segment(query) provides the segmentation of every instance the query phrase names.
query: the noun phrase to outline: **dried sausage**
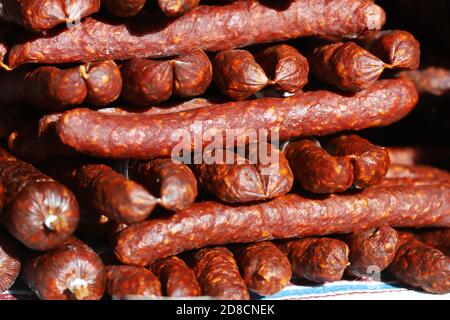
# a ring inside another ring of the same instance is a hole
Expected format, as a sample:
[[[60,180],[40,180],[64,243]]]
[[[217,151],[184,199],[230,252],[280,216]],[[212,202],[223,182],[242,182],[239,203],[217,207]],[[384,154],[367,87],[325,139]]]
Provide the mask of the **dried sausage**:
[[[349,135],[342,135],[333,139],[328,146],[331,154],[339,156],[349,156],[352,161],[354,173],[353,185],[357,188],[364,188],[378,183],[385,177],[390,165],[390,160],[388,151],[384,148],[380,146],[374,145],[367,140],[355,134]]]
[[[127,18],[132,17],[140,13],[145,5],[147,0],[102,0],[108,12],[116,16]]]
[[[112,61],[103,61],[66,69],[61,69],[50,66],[39,67],[34,69],[27,67],[16,70],[1,73],[0,77],[1,89],[1,97],[0,102],[9,105],[20,104],[42,110],[62,110],[85,102],[95,106],[106,105],[116,100],[120,95],[122,84],[122,79],[117,65]]]
[[[326,238],[305,238],[298,240],[292,240],[279,244],[279,248],[287,254],[291,263],[294,276],[299,279],[304,278],[310,281],[319,283],[337,281],[342,279],[346,267],[350,264],[348,259],[349,255],[349,248],[344,242],[336,239]]]
[[[197,182],[195,177],[191,170],[184,164],[175,162],[171,159],[156,159],[150,161],[141,163],[134,166],[131,170],[130,177],[138,182],[152,193],[157,196],[160,200],[159,204],[169,210],[177,211],[182,210],[190,206],[194,201],[198,193],[197,188]]]
[[[353,182],[353,168],[351,160],[348,156],[332,156],[313,140],[303,139],[289,143],[284,151],[284,153],[289,162],[290,167],[294,172],[297,180],[304,189],[314,193],[331,193],[342,192],[350,188]]]
[[[419,180],[438,181],[442,183],[444,181],[450,181],[450,173],[447,171],[432,167],[428,166],[420,165],[409,166],[399,165],[391,165],[386,175],[386,179],[402,179]]]
[[[180,145],[180,136],[177,141],[176,134],[182,132],[181,138],[192,141],[197,129],[196,123],[202,123],[203,134],[215,128],[217,134],[222,133],[225,142],[225,130],[240,130],[241,136],[246,136],[260,129],[279,131],[279,139],[284,140],[299,136],[324,135],[347,130],[357,130],[373,126],[387,125],[399,120],[412,110],[419,98],[412,82],[402,79],[394,80],[382,80],[376,83],[369,89],[349,97],[340,94],[321,90],[302,93],[286,98],[264,98],[247,101],[217,104],[180,113],[147,116],[141,115],[118,115],[101,113],[85,109],[76,109],[65,112],[58,122],[57,129],[62,142],[83,153],[99,157],[145,159],[172,156],[173,148]],[[202,139],[203,147],[210,143],[207,139]]]
[[[437,230],[422,232],[417,233],[416,236],[419,240],[426,244],[435,248],[443,252],[445,255],[450,256],[450,229],[439,229]]]
[[[99,256],[88,246],[76,238],[71,238],[67,242],[53,250],[44,253],[30,254],[26,260],[24,270],[24,277],[31,290],[36,293],[39,298],[43,300],[97,300],[101,299],[105,290],[106,282],[106,276],[105,267]]]
[[[4,233],[3,229],[0,229],[0,293],[7,291],[15,282],[20,272],[21,268],[21,258],[17,244],[8,236]]]
[[[263,69],[267,75],[274,83],[276,89],[291,93],[299,92],[308,82],[309,67],[307,59],[293,47],[285,44],[281,44],[279,45],[271,46],[261,51],[255,56],[256,60]]]
[[[145,220],[153,210],[158,200],[152,196],[144,187],[133,181],[128,180],[121,174],[115,171],[109,166],[102,164],[71,164],[66,161],[66,163],[56,162],[49,166],[47,171],[52,176],[69,186],[76,194],[82,206],[87,208],[99,214],[103,214],[114,221],[126,223],[134,223]]]
[[[440,97],[440,96],[449,95],[450,93],[450,70],[442,68],[436,67],[429,67],[429,68],[422,70],[417,71],[417,70],[402,72],[399,76],[408,78],[414,81],[418,91],[422,94],[428,94]]]
[[[280,195],[285,194],[291,190],[293,182],[293,176],[287,161],[282,154],[274,147],[268,147],[267,150],[268,157],[264,159],[259,158],[250,160],[237,153],[226,150],[217,150],[214,156],[215,162],[211,164],[204,163],[194,166],[194,171],[201,187],[225,202],[232,203],[242,203],[273,198]],[[248,153],[253,155],[258,154],[263,143],[251,146],[252,150]],[[272,159],[275,160],[272,164]],[[271,146],[271,144],[264,145]]]
[[[201,50],[194,50],[187,54],[179,56],[171,60],[170,61],[173,66],[174,78],[173,91],[177,96],[188,98],[197,96],[203,94],[209,86],[212,80],[212,64],[207,55]]]
[[[65,187],[29,164],[15,158],[3,149],[0,149],[0,179],[6,191],[6,208],[1,215],[1,222],[11,234],[29,248],[36,250],[48,250],[56,247],[69,238],[77,227],[79,219],[79,211],[77,202],[73,194]]]
[[[116,63],[111,60],[91,63],[80,66],[81,74],[86,84],[87,90],[87,94],[85,102],[92,106],[105,106],[115,101],[120,95],[122,88],[122,79],[120,70]]]
[[[152,265],[152,271],[159,279],[161,283],[164,296],[181,298],[182,297],[193,297],[202,295],[201,289],[193,270],[187,266],[185,262],[176,256],[174,256],[162,260]]]
[[[274,294],[282,290],[288,283],[292,275],[292,271],[290,263],[286,255],[282,252],[271,242],[259,242],[253,244],[243,245],[233,248],[234,255],[241,272],[242,276],[250,290],[264,296]]]
[[[113,299],[134,298],[139,297],[152,298],[162,296],[161,285],[159,281],[151,271],[145,268],[140,267],[116,265],[106,266],[107,288],[107,292]]]
[[[393,261],[389,267],[389,271],[399,280],[411,286],[421,288],[426,291],[432,293],[442,294],[450,292],[450,258],[438,250],[421,242],[414,238],[410,238],[405,240],[399,248]]]
[[[266,202],[242,206],[228,206],[212,201],[196,203],[187,209],[178,212],[169,218],[154,219],[130,226],[119,234],[115,246],[115,253],[122,262],[135,265],[147,265],[159,259],[180,253],[187,250],[213,245],[253,242],[267,240],[353,232],[387,225],[393,227],[450,227],[450,204],[449,200],[450,186],[447,182],[441,185],[421,186],[389,186],[381,188],[373,187],[347,194],[329,195],[324,198],[311,197],[292,194],[281,196]]]
[[[100,7],[100,0],[79,0],[71,1],[49,0],[1,0],[0,20],[18,24],[32,31],[41,31],[50,29],[60,24],[67,23],[72,23],[99,11]]]
[[[193,9],[199,5],[200,0],[158,0],[158,4],[161,9],[165,15],[169,17],[173,17],[180,16]]]
[[[210,296],[223,300],[248,300],[250,299],[247,287],[239,272],[238,267],[232,253],[226,247],[214,247],[201,249],[194,253],[192,260],[193,269],[204,294]]]
[[[173,71],[171,62],[160,60],[134,59],[124,64],[121,70],[124,83],[122,98],[127,102],[140,106],[145,106],[151,103],[158,103],[166,100],[171,96],[173,88]]]
[[[383,30],[385,31],[374,32],[370,33],[359,42],[362,46],[381,59],[395,68],[416,69],[419,67],[420,59],[420,45],[413,35],[406,31],[398,30]]]
[[[350,264],[345,271],[350,275],[356,277],[362,277],[366,278],[372,276],[372,272],[380,272],[386,269],[395,257],[399,242],[397,233],[394,229],[384,226],[377,229],[372,229],[356,232],[343,237],[342,240],[346,242],[350,249],[350,257],[349,255]]]
[[[255,61],[255,59],[251,53],[245,50],[228,50],[220,52],[216,55],[213,61],[214,75],[214,80],[220,91],[235,100],[241,100],[249,97],[271,83],[261,66]]]
[[[329,83],[345,91],[360,91],[369,87],[380,77],[385,68],[391,67],[369,52],[353,42],[338,42],[317,47],[313,51],[309,59],[311,70],[315,77],[322,81]]]
[[[34,37],[25,39],[11,48],[8,57],[8,65],[13,68],[25,63],[54,63],[100,61],[109,59],[123,60],[141,57],[157,58],[177,55],[187,53],[196,48],[208,51],[218,51],[247,46],[253,44],[285,40],[303,36],[320,35],[357,35],[369,30],[378,30],[383,26],[386,17],[384,11],[371,1],[359,0],[338,0],[313,2],[302,0],[293,2],[284,10],[279,10],[269,7],[257,0],[240,0],[224,6],[200,6],[175,20],[160,19],[160,12],[145,14],[130,20],[110,22],[89,18],[72,28],[56,32],[44,37]],[[87,44],[80,46],[80,39]],[[277,26],[275,33],[273,26]]]

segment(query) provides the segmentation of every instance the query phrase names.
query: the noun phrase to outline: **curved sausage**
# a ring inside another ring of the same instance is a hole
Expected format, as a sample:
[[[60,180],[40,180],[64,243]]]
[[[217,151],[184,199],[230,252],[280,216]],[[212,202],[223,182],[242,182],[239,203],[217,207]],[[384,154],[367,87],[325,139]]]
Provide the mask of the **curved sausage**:
[[[89,63],[80,67],[82,76],[86,83],[87,90],[87,94],[85,102],[92,106],[104,106],[113,102],[119,98],[122,88],[122,79],[120,70],[116,63],[111,60]]]
[[[271,46],[261,51],[255,56],[256,60],[263,69],[267,75],[275,84],[275,88],[286,92],[293,93],[300,91],[308,82],[309,66],[307,59],[293,47],[285,44],[281,44],[279,45]]]
[[[191,170],[184,164],[175,162],[171,159],[157,159],[138,164],[131,169],[131,178],[138,182],[153,194],[157,195],[160,200],[159,204],[169,210],[175,211],[182,210],[190,206],[194,201],[198,193],[197,186],[197,182],[195,177]]]
[[[184,141],[182,148],[187,144],[191,145],[198,128],[195,124],[201,121],[203,133],[216,129],[216,134],[222,133],[225,142],[225,129],[238,130],[240,136],[248,136],[257,130],[278,130],[280,141],[300,136],[324,135],[347,130],[357,130],[373,126],[387,125],[400,119],[410,112],[417,103],[418,95],[412,82],[402,79],[378,81],[369,89],[349,97],[341,94],[321,90],[302,93],[286,98],[264,98],[248,101],[223,103],[179,113],[146,116],[137,114],[119,115],[101,113],[85,109],[76,109],[65,112],[58,121],[57,128],[59,136],[63,143],[83,153],[100,157],[145,159],[172,156],[173,148],[180,147],[180,139]],[[209,143],[208,139],[202,139],[203,148]]]
[[[57,248],[47,252],[38,254],[31,254],[26,260],[24,271],[24,277],[29,287],[41,300],[97,300],[101,299],[105,290],[106,282],[106,276],[105,267],[99,256],[88,246],[76,238],[71,238],[65,243]]]
[[[158,297],[162,296],[161,285],[159,281],[151,271],[142,267],[116,265],[106,267],[107,287],[107,293],[115,299],[143,297],[147,298],[154,297]]]
[[[212,248],[204,248],[194,253],[192,265],[194,272],[202,289],[203,294],[223,300],[248,300],[250,299],[247,287],[239,272],[238,267],[232,253],[224,247],[214,247]]]
[[[152,196],[144,187],[135,182],[128,180],[121,174],[115,171],[109,166],[102,164],[81,164],[61,163],[59,162],[47,167],[49,174],[67,185],[76,193],[81,205],[99,214],[103,214],[115,221],[128,224],[145,220],[153,210],[158,200]]]
[[[179,298],[184,297],[193,297],[202,295],[201,289],[193,270],[186,265],[185,262],[178,257],[174,256],[162,260],[152,265],[152,272],[158,277],[161,282],[164,295],[170,297],[175,297]]]
[[[10,237],[3,233],[3,229],[0,229],[0,290],[0,294],[10,289],[15,282],[20,272],[21,268],[21,261],[18,247]]]
[[[242,100],[254,94],[270,84],[269,80],[263,69],[258,64],[252,54],[245,50],[236,50],[238,49],[219,52],[214,58],[213,63],[214,73],[214,81],[221,92],[235,100]]]
[[[0,149],[0,179],[6,191],[6,208],[1,216],[2,223],[14,237],[33,250],[47,250],[57,247],[71,236],[77,227],[79,219],[79,211],[77,202],[73,194],[65,187],[29,164],[16,159],[3,149]]]
[[[371,277],[371,272],[375,271],[380,272],[386,269],[394,259],[399,243],[397,232],[393,229],[389,227],[384,226],[377,229],[371,229],[353,233],[342,238],[342,240],[346,242],[350,249],[350,257],[349,255],[350,264],[345,271],[350,275],[356,277]]]
[[[216,6],[202,5],[173,21],[161,19],[159,12],[146,14],[127,21],[106,21],[89,18],[72,28],[55,32],[44,37],[34,37],[25,39],[11,48],[8,58],[8,65],[13,68],[25,63],[54,63],[99,61],[108,59],[125,60],[140,57],[158,58],[177,55],[189,52],[194,49],[201,49],[207,51],[219,51],[252,45],[258,43],[266,43],[313,35],[357,35],[369,30],[379,30],[383,25],[386,18],[383,9],[371,1],[361,0],[337,0],[314,2],[303,0],[293,2],[284,10],[276,10],[257,0],[240,0],[224,6]],[[79,45],[80,38],[89,45]]]
[[[378,183],[386,176],[390,163],[389,153],[385,148],[375,145],[355,134],[349,135],[342,135],[331,140],[328,146],[331,154],[339,156],[347,156],[351,158],[354,172],[354,178],[353,183],[356,188],[365,188]]]
[[[99,11],[100,9],[100,0],[77,0],[71,1],[49,0],[1,0],[2,8],[0,12],[0,20],[15,23],[35,32],[50,29],[60,24],[67,23],[71,23],[81,19]]]
[[[445,255],[450,256],[450,229],[439,229],[437,230],[429,231],[417,233],[416,236],[418,240],[443,252]]]
[[[385,62],[396,68],[415,69],[419,68],[420,58],[420,45],[413,35],[406,31],[398,30],[383,30],[385,31],[374,32],[363,38],[359,43],[365,48]]]
[[[103,0],[103,4],[104,4],[109,13],[116,16],[126,18],[132,17],[140,13],[145,5],[147,0]]]
[[[323,149],[313,140],[305,139],[289,143],[284,151],[284,153],[289,162],[289,164],[302,188],[314,193],[333,193],[342,192],[350,188],[353,182],[353,168],[351,160],[348,156],[340,156],[336,157],[329,154]]]
[[[199,5],[200,0],[157,0],[158,4],[161,9],[165,15],[169,17],[173,17],[180,16],[193,9]]]
[[[233,252],[238,265],[241,271],[242,276],[250,290],[264,296],[275,294],[283,289],[288,283],[292,275],[292,271],[290,263],[286,255],[281,251],[271,242],[260,242],[252,244],[243,245],[233,248]]]
[[[450,257],[446,256],[442,252],[415,239],[413,238],[405,241],[399,248],[393,261],[389,267],[389,271],[400,281],[412,286],[420,288],[428,292],[433,293],[442,294],[450,292]]]
[[[313,51],[309,59],[311,70],[315,77],[322,81],[332,84],[342,90],[355,92],[369,88],[380,76],[386,67],[390,67],[381,60],[366,50],[352,42],[339,42],[331,44],[317,47]]]
[[[450,184],[446,183],[441,185],[409,186],[404,184],[399,186],[371,187],[355,193],[330,195],[324,198],[308,197],[292,194],[280,196],[270,201],[244,206],[227,206],[213,201],[196,203],[187,209],[180,211],[168,218],[154,219],[130,226],[119,234],[114,250],[118,258],[124,263],[136,265],[147,265],[157,260],[189,250],[214,245],[254,242],[266,240],[313,236],[340,233],[346,233],[388,225],[392,227],[424,227],[428,226],[443,227],[450,227]]]
[[[337,281],[342,279],[346,267],[350,264],[348,259],[349,253],[349,248],[345,243],[337,239],[325,238],[305,238],[298,240],[291,240],[279,245],[280,249],[287,254],[291,263],[294,276],[298,278],[304,278],[310,281],[319,283]]]

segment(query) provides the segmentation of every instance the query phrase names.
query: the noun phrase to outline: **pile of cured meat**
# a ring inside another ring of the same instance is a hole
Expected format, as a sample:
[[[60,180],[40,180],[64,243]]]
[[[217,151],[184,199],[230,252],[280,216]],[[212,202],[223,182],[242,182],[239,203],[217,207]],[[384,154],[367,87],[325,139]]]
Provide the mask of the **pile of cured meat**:
[[[220,299],[249,299],[251,291],[264,296],[280,291],[289,283],[304,279],[316,284],[350,278],[368,282],[375,271],[419,290],[437,294],[450,293],[450,183],[448,142],[428,144],[424,138],[429,127],[449,133],[449,111],[433,107],[448,101],[450,73],[422,49],[430,63],[425,67],[420,66],[421,46],[415,36],[407,31],[384,27],[390,14],[401,17],[422,12],[423,1],[399,1],[386,12],[383,4],[368,0],[299,0],[285,1],[157,0],[1,0],[0,21],[0,137],[3,141],[0,150],[0,293],[10,289],[16,281],[23,281],[41,299],[147,298],[209,296]],[[216,159],[232,159],[231,163],[198,159],[209,147],[208,133],[224,146],[209,154]],[[182,158],[195,161],[174,160],[181,142],[173,137],[179,131],[184,138]],[[265,131],[278,138],[279,144],[267,136],[251,140],[251,133]],[[270,163],[261,160],[269,153],[278,160]],[[230,132],[238,133],[225,145]],[[438,17],[426,17],[440,26]]]

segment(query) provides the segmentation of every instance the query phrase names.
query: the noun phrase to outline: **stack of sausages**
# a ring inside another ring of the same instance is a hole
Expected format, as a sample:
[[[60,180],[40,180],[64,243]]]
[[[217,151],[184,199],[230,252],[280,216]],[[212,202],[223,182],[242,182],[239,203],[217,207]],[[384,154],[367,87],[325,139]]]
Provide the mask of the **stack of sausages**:
[[[194,1],[78,0],[67,2],[56,0],[23,1],[2,0],[0,43],[1,62],[0,83],[0,208],[0,293],[9,289],[21,278],[40,299],[81,300],[208,296],[220,299],[250,299],[250,292],[267,297],[302,278],[317,284],[344,279],[370,280],[376,274],[389,274],[414,289],[439,294],[450,293],[450,172],[418,164],[413,157],[405,163],[401,151],[374,144],[356,131],[368,128],[387,126],[404,118],[414,109],[422,92],[445,96],[449,87],[445,72],[436,68],[419,72],[420,45],[411,33],[401,30],[381,30],[387,18],[383,9],[370,0],[291,0],[282,5],[277,1],[244,0],[208,2]],[[214,136],[214,151],[205,135]],[[271,132],[252,139],[252,132]]]

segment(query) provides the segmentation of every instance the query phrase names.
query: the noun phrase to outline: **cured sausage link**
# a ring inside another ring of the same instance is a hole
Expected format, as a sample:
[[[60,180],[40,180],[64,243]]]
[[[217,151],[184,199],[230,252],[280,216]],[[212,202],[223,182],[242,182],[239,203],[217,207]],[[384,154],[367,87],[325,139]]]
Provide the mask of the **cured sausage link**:
[[[6,190],[6,207],[0,218],[4,226],[14,237],[33,250],[48,250],[56,247],[68,239],[74,233],[79,221],[79,211],[78,204],[73,194],[66,187],[52,179],[31,165],[15,158],[5,150],[0,148],[0,180]]]
[[[342,94],[320,90],[302,93],[286,98],[264,98],[246,101],[217,104],[180,113],[147,116],[141,115],[124,115],[101,113],[85,109],[75,109],[64,113],[57,123],[57,130],[62,142],[85,154],[102,157],[147,159],[157,157],[167,157],[172,155],[173,148],[181,144],[180,140],[190,138],[192,142],[200,122],[202,125],[203,134],[215,129],[226,140],[226,129],[239,131],[239,136],[248,136],[261,129],[278,131],[281,141],[300,136],[325,135],[346,130],[358,130],[369,127],[387,125],[399,120],[409,113],[417,103],[418,95],[412,81],[402,79],[377,81],[371,88],[349,97]],[[208,139],[202,139],[203,147],[209,144]],[[180,137],[175,136],[180,132]]]
[[[227,5],[219,6],[202,5],[173,21],[161,19],[159,12],[142,15],[131,20],[109,22],[90,18],[71,28],[43,37],[34,37],[12,47],[8,59],[9,66],[13,68],[25,63],[57,63],[98,61],[107,59],[124,60],[140,57],[158,58],[177,55],[189,52],[194,49],[201,49],[207,51],[218,51],[247,46],[254,44],[285,40],[303,36],[322,35],[344,36],[361,34],[368,30],[379,30],[385,22],[385,12],[371,1],[361,0],[322,0],[316,1],[302,0],[294,1],[284,10],[272,8],[257,0],[239,0]],[[277,26],[275,31],[273,25]]]
[[[213,245],[220,245],[230,243],[240,243],[328,234],[345,233],[388,225],[394,227],[418,227],[433,226],[450,227],[450,183],[444,183],[440,185],[422,186],[388,186],[381,188],[371,187],[355,193],[334,195],[330,195],[323,199],[310,198],[295,194],[284,195],[267,202],[243,206],[228,206],[215,202],[205,202],[197,203],[167,219],[154,219],[130,226],[119,234],[115,247],[115,253],[122,262],[135,265],[147,265],[159,259],[192,249]]]
[[[0,2],[2,9],[0,12],[0,20],[18,24],[32,31],[40,31],[50,29],[62,23],[70,23],[88,16],[100,10],[100,0],[49,0],[2,0]]]

